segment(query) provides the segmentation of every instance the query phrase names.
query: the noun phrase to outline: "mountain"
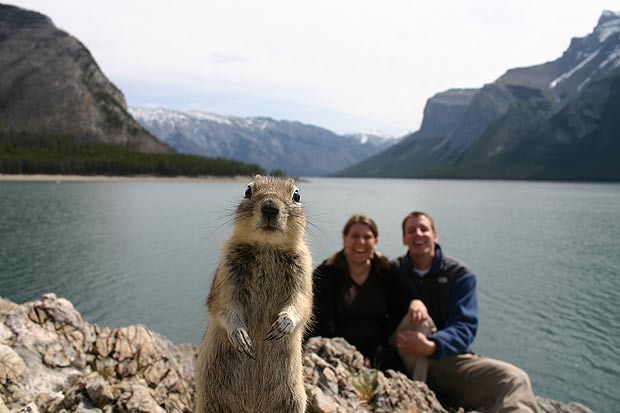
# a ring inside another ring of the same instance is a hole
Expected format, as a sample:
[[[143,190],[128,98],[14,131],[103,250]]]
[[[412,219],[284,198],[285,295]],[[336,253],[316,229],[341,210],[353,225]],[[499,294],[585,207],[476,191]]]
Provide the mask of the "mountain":
[[[258,164],[271,171],[278,169],[294,176],[318,176],[330,174],[354,164],[379,152],[395,142],[371,133],[341,136],[322,128],[297,122],[260,117],[248,118],[218,115],[204,112],[192,111],[184,112],[160,108],[155,109],[132,107],[129,111],[134,118],[149,131],[168,145],[183,153],[210,156],[224,157],[246,162]]]
[[[128,114],[124,95],[108,80],[84,45],[74,37],[56,27],[49,18],[36,12],[0,4],[0,105],[0,127],[10,130],[31,133],[72,135],[80,142],[112,143],[142,152],[155,153],[173,153],[173,150],[149,134]]]
[[[437,94],[427,101],[424,111],[422,124],[419,130],[414,133],[416,139],[430,139],[439,136],[444,136],[456,129],[463,118],[468,107],[472,100],[478,92],[478,89],[453,89]]]
[[[521,179],[588,180],[620,180],[620,66],[610,73],[589,83],[583,89],[578,98],[569,102],[558,111],[549,114],[549,103],[541,99],[535,102],[516,106],[473,145],[460,159],[459,166],[469,168],[469,174],[478,177],[508,177]]]
[[[537,179],[587,180],[620,180],[620,154],[616,121],[620,99],[616,89],[620,79],[620,13],[604,11],[593,32],[582,38],[573,38],[567,50],[556,60],[534,66],[512,69],[493,82],[479,89],[453,90],[437,94],[427,101],[422,128],[387,150],[336,174],[342,176]]]

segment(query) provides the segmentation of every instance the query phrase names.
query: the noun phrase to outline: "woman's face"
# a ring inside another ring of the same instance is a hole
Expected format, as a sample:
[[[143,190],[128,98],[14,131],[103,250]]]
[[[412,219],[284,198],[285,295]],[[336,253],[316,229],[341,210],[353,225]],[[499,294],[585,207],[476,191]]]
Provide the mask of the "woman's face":
[[[379,239],[374,235],[371,229],[368,225],[361,223],[355,223],[350,228],[348,234],[343,236],[343,241],[345,253],[348,261],[352,263],[356,263],[361,264],[366,262],[374,251]]]

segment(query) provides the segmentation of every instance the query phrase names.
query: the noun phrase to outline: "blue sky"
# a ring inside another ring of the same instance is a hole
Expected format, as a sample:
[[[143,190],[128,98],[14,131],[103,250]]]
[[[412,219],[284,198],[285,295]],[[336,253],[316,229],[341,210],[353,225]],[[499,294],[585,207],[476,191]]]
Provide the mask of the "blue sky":
[[[365,0],[205,0],[201,1],[119,0],[17,0],[9,3],[46,14],[59,27],[81,40],[91,52],[108,78],[122,90],[130,106],[153,106],[184,110],[190,109],[237,116],[266,116],[318,125],[341,134],[373,129],[397,136],[419,129],[426,100],[436,93],[452,88],[479,87],[494,80],[510,68],[533,65],[556,59],[567,48],[572,37],[582,37],[591,32],[604,9],[620,11],[620,2],[604,0],[471,0],[467,1]]]

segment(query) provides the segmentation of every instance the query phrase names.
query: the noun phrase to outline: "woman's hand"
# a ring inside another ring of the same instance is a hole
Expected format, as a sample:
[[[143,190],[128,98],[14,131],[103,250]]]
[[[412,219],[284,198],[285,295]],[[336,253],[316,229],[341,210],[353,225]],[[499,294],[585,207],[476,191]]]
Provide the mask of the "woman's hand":
[[[416,299],[411,301],[408,311],[407,315],[409,323],[416,326],[420,326],[422,323],[428,319],[428,311],[424,303],[420,300]]]

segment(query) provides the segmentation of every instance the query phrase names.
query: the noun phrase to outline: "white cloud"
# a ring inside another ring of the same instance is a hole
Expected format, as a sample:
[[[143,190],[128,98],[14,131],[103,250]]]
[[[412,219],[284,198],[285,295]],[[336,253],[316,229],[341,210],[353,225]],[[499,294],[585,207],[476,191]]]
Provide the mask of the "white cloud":
[[[341,132],[374,127],[391,131],[418,129],[426,99],[440,91],[456,87],[478,87],[493,80],[512,67],[531,65],[558,58],[573,37],[589,34],[603,10],[618,8],[615,1],[506,0],[439,1],[395,0],[315,0],[311,1],[269,0],[143,1],[18,0],[14,4],[39,11],[51,17],[56,24],[82,41],[90,50],[108,77],[125,91],[129,104],[160,100],[159,105],[173,107],[205,104],[239,115],[297,116],[296,120],[317,124]],[[217,106],[209,94],[218,96]]]

